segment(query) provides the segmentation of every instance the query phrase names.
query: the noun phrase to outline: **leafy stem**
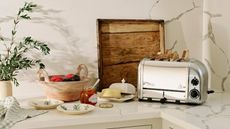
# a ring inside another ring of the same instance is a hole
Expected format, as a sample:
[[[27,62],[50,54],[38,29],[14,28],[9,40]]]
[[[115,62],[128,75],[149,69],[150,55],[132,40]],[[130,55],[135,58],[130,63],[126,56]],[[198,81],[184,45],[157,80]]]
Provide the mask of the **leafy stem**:
[[[45,66],[41,61],[40,59],[34,59],[27,57],[26,58],[26,53],[30,52],[30,50],[34,49],[41,52],[41,53],[45,55],[49,54],[50,50],[46,43],[36,40],[35,40],[30,36],[25,37],[22,41],[16,42],[16,38],[17,30],[16,30],[21,19],[23,19],[28,20],[32,18],[27,13],[32,12],[35,7],[38,7],[35,4],[26,2],[22,8],[20,8],[18,12],[16,17],[13,22],[13,28],[11,32],[11,40],[9,45],[8,47],[6,43],[4,43],[6,50],[5,59],[0,53],[0,80],[6,81],[11,80],[17,87],[19,84],[16,78],[17,75],[19,70],[24,69],[32,68],[32,66],[34,66],[38,64],[44,68]],[[1,37],[0,36],[0,40],[4,41],[5,40]]]
[[[10,46],[11,47],[7,48],[7,53],[6,58],[8,58],[10,53],[11,53],[12,46],[15,44],[15,40],[17,31],[16,30],[17,26],[20,21],[20,18],[28,20],[28,19],[32,19],[31,18],[27,13],[29,12],[33,12],[32,11],[36,6],[37,8],[37,5],[32,3],[28,3],[26,2],[22,8],[20,8],[17,14],[16,19],[15,17],[13,24],[14,22],[13,30],[11,32],[11,41]]]

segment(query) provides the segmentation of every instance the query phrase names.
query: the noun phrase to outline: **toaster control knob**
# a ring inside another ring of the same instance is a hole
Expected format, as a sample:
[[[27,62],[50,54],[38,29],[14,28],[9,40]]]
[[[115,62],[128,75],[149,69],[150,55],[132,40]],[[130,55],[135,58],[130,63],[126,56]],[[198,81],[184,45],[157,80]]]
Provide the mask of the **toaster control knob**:
[[[195,86],[197,86],[199,84],[199,80],[195,77],[191,80],[191,83]]]
[[[199,97],[200,95],[199,91],[196,89],[192,89],[190,92],[190,94],[191,98],[195,98],[194,99]]]

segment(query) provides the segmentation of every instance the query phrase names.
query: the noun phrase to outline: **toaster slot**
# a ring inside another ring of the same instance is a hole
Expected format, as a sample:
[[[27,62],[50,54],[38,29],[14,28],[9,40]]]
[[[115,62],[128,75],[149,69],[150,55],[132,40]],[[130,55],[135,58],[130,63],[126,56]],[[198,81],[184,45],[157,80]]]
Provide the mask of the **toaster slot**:
[[[149,98],[156,99],[161,100],[159,99],[166,98],[168,100],[186,100],[187,97],[186,92],[183,92],[179,91],[181,92],[171,91],[156,90],[150,89],[143,89],[142,92],[142,97],[145,98]]]
[[[185,92],[178,92],[168,91],[164,91],[165,97],[166,98],[169,100],[172,100],[170,99],[175,100],[185,100],[187,97]]]
[[[153,98],[162,98],[163,94],[163,91],[155,90],[141,90],[143,91],[142,95],[144,96],[142,97]]]

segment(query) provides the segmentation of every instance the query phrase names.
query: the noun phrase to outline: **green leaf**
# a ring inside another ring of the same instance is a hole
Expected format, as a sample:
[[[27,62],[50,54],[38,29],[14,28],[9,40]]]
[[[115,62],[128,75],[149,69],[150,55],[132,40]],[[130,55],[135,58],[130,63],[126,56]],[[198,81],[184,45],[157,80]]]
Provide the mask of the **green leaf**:
[[[19,86],[19,84],[16,78],[14,76],[12,79],[13,83],[17,86]]]
[[[34,49],[42,54],[49,54],[50,50],[46,43],[35,40],[32,37],[28,36],[21,41],[15,41],[14,42],[15,38],[12,38],[10,46],[11,49],[9,53],[2,55],[0,53],[0,80],[12,80],[15,85],[18,86],[19,84],[16,78],[18,71],[22,70],[23,69],[27,69],[31,68],[36,65],[39,65],[40,68],[45,68],[45,65],[40,61],[42,60],[30,58],[25,55],[27,55],[31,52],[33,52],[33,48]],[[30,19],[29,13],[33,11],[33,9],[38,6],[37,5],[32,3],[28,3],[26,1],[24,5],[21,9],[20,7],[18,13],[13,22],[14,24],[13,28],[11,32],[13,37],[15,37],[17,33],[17,29],[20,21],[22,19]],[[3,40],[3,37],[0,37],[0,40]]]
[[[30,16],[29,16],[27,14],[19,16],[24,19],[31,19]]]
[[[35,60],[35,63],[39,64],[41,61],[42,60]]]
[[[31,37],[29,36],[30,37],[26,37],[25,40],[26,43],[31,42],[33,41]]]
[[[40,69],[45,69],[45,65],[42,63],[40,63],[39,66]]]
[[[38,6],[37,5],[32,3],[31,3],[30,7],[34,8]]]
[[[16,31],[14,30],[12,30],[12,35],[15,35],[16,33]]]
[[[14,19],[14,24],[18,24],[19,22],[19,21]]]

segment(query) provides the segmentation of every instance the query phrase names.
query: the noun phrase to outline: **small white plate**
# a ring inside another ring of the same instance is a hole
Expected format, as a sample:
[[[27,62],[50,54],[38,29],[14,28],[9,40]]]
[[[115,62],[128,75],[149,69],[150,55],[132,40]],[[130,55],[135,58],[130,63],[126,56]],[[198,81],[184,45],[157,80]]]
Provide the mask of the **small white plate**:
[[[87,113],[94,110],[95,108],[95,106],[88,104],[72,103],[65,103],[67,104],[62,104],[57,107],[57,110],[64,113],[72,115],[75,115]]]
[[[36,100],[29,101],[29,105],[34,106],[32,107],[36,107],[34,108],[40,110],[55,109],[58,105],[65,103],[63,101],[52,99],[34,99]]]
[[[134,95],[122,95],[122,98],[105,98],[111,101],[120,102],[122,102],[127,101],[132,99],[136,96]]]

